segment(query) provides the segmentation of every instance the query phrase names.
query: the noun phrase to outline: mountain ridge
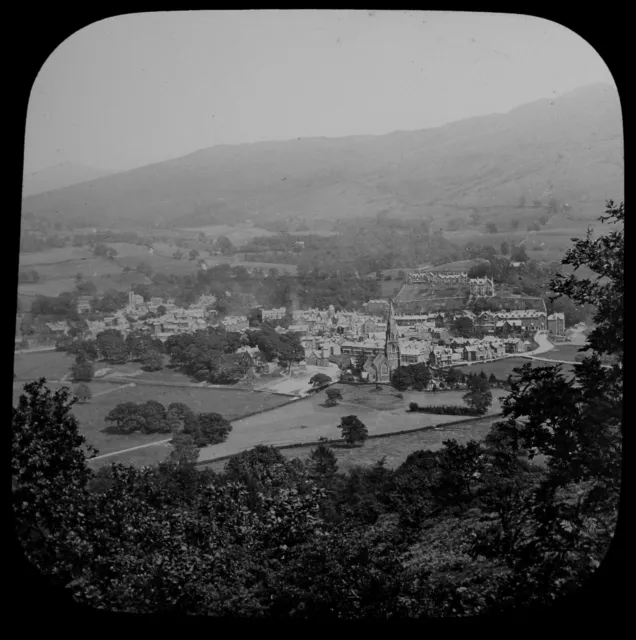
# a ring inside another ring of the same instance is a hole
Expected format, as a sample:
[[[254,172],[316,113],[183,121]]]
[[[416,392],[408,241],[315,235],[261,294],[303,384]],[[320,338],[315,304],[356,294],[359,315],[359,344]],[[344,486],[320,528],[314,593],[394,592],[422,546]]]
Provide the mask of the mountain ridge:
[[[592,202],[621,197],[623,187],[621,110],[617,92],[612,86],[599,83],[552,98],[537,100],[504,113],[479,116],[423,130],[337,138],[304,138],[207,147],[176,158],[31,196],[23,199],[23,211],[52,216],[85,216],[90,223],[123,222],[169,223],[188,216],[214,222],[237,222],[248,219],[271,220],[290,218],[341,218],[376,215],[382,209],[400,215],[420,215],[434,218],[443,215],[439,207],[501,205],[514,206],[520,197],[540,200],[547,191],[565,202]]]

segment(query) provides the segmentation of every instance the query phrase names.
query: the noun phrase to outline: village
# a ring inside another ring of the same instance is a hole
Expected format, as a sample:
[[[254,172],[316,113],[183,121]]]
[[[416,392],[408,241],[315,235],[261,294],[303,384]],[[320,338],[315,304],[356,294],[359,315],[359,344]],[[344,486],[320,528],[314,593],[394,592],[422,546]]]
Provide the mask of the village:
[[[268,323],[278,334],[296,334],[305,352],[305,359],[287,370],[287,374],[297,374],[309,367],[338,368],[345,373],[361,368],[361,379],[368,382],[383,381],[374,368],[373,360],[385,352],[389,331],[388,320],[391,313],[394,322],[400,366],[425,363],[435,369],[496,360],[533,351],[538,346],[533,338],[539,332],[545,332],[556,338],[565,336],[565,314],[534,310],[486,311],[477,314],[469,310],[412,314],[391,311],[392,303],[387,300],[371,300],[358,311],[336,310],[332,304],[326,309],[255,308],[250,315],[227,315],[219,319],[215,307],[215,296],[202,296],[187,308],[178,307],[173,301],[155,297],[147,300],[131,291],[125,307],[100,319],[87,319],[85,336],[93,339],[100,333],[109,329],[118,330],[124,337],[133,331],[143,331],[164,342],[171,336],[191,333],[213,327],[244,335],[251,331],[258,331],[262,323]],[[257,347],[242,346],[237,352],[249,354],[254,374],[269,374],[278,372],[278,362],[265,362]],[[51,341],[67,336],[71,327],[67,321],[47,323]],[[80,297],[76,303],[79,316],[90,314],[90,299]]]

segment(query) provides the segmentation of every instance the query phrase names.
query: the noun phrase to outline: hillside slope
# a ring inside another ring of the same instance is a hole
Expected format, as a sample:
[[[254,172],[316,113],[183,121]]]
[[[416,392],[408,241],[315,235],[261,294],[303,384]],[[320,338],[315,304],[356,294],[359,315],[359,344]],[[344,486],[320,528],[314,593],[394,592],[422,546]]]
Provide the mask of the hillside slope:
[[[86,182],[107,176],[113,175],[113,172],[77,164],[67,162],[32,173],[25,175],[23,181],[23,196],[25,197],[43,193]]]
[[[323,138],[212,147],[179,158],[23,199],[23,210],[46,215],[82,216],[92,224],[122,223],[127,220],[148,223],[234,223],[247,219],[257,222],[288,217],[337,218],[375,215],[386,210],[398,215],[439,217],[469,207],[515,206],[522,195],[528,202],[553,196],[572,205],[572,214],[587,215],[607,198],[621,199],[624,181],[621,109],[615,88],[600,83],[566,94],[553,100],[540,100],[504,114],[474,118],[427,130],[330,139]]]

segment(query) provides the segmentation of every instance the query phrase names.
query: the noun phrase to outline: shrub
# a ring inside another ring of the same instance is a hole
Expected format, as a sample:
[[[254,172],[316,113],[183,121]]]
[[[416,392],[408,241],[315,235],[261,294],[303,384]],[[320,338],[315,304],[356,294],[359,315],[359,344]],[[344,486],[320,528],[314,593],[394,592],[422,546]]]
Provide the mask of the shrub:
[[[415,412],[419,410],[419,406],[418,403],[414,402],[410,402],[409,405],[409,409],[411,412]]]
[[[445,415],[480,415],[480,411],[471,407],[468,407],[456,405],[435,405],[431,406],[420,406],[416,409],[410,409],[420,412],[425,413]],[[410,407],[415,403],[411,403]]]
[[[347,444],[354,444],[357,442],[364,442],[368,436],[368,431],[366,426],[354,415],[342,417],[339,427],[342,431],[343,438]]]

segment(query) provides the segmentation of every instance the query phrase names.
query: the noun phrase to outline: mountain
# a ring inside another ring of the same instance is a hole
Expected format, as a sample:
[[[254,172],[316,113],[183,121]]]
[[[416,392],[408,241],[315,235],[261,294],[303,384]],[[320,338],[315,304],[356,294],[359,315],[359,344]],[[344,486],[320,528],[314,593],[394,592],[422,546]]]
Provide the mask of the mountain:
[[[435,218],[472,208],[515,207],[522,196],[529,202],[553,197],[571,205],[571,213],[597,211],[606,198],[621,199],[624,187],[622,123],[619,97],[612,85],[596,84],[550,99],[536,101],[504,113],[472,118],[428,130],[395,132],[387,135],[305,139],[212,147],[175,159],[25,198],[22,209],[36,214],[82,217],[93,224],[156,223],[235,223],[249,218],[257,223],[285,218],[329,219],[376,215],[383,212],[412,217],[428,216]]]
[[[112,175],[114,172],[67,162],[32,173],[24,175],[23,184],[23,194],[25,197],[50,191],[86,182],[99,178]]]

